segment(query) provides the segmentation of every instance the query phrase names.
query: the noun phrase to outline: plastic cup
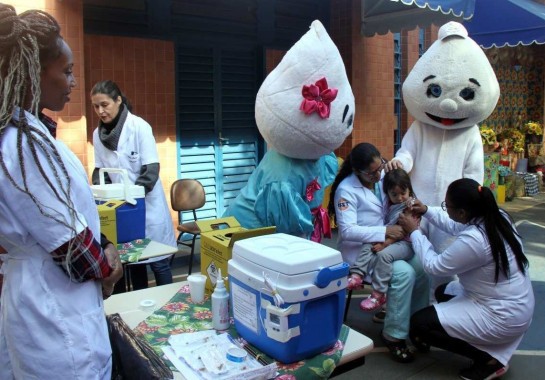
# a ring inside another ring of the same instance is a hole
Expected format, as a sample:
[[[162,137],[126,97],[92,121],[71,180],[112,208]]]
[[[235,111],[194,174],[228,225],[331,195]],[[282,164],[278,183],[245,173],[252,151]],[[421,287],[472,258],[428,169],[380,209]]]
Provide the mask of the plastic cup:
[[[200,303],[204,301],[205,287],[206,280],[206,276],[202,274],[192,274],[187,277],[189,284],[190,294],[191,298],[194,303]]]

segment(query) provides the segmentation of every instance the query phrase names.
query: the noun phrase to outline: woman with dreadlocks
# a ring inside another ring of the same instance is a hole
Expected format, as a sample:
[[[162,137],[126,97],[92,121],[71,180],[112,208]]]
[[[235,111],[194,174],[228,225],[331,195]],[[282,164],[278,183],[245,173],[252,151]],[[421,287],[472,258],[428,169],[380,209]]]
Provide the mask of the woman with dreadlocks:
[[[63,144],[55,140],[48,127],[54,126],[52,121],[40,113],[45,108],[55,112],[63,109],[74,86],[72,52],[60,35],[60,26],[48,13],[34,10],[18,14],[12,6],[0,3],[0,184],[0,245],[8,252],[2,255],[4,278],[0,307],[0,379],[60,378],[109,379],[111,375],[111,352],[103,307],[103,297],[107,297],[122,274],[121,264],[113,246],[101,247],[99,218],[84,168],[73,153]]]

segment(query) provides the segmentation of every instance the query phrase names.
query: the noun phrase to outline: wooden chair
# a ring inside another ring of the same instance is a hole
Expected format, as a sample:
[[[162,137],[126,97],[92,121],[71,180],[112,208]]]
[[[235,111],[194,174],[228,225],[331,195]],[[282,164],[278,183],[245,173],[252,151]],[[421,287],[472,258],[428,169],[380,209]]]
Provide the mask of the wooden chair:
[[[205,205],[206,199],[205,191],[201,183],[194,179],[179,179],[172,184],[170,193],[171,197],[171,206],[173,210],[178,212],[179,225],[177,227],[179,234],[177,238],[177,244],[189,247],[191,250],[188,270],[188,274],[191,274],[194,257],[195,245],[196,239],[200,234],[200,230],[196,224],[197,218],[197,210]],[[182,212],[192,211],[193,221],[183,222]],[[184,234],[192,235],[191,240],[183,240]],[[171,265],[174,258],[174,254],[171,259]]]

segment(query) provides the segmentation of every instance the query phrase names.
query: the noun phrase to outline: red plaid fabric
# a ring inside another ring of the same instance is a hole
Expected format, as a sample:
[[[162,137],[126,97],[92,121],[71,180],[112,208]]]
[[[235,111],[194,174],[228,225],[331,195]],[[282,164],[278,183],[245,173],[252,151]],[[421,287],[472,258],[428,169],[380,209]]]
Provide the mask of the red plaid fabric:
[[[108,277],[112,270],[109,265],[101,247],[99,243],[94,237],[90,229],[87,228],[71,240],[67,242],[52,252],[53,259],[73,281],[80,282]],[[67,258],[70,247],[72,253],[69,261],[67,266]]]

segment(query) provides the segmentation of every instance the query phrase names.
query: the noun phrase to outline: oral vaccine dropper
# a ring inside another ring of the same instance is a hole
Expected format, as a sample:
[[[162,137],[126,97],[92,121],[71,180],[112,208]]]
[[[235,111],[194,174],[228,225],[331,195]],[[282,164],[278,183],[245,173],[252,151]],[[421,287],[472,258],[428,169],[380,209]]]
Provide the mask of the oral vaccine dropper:
[[[229,310],[229,295],[225,287],[224,280],[222,277],[221,269],[218,269],[218,277],[214,291],[211,297],[212,298],[211,303],[212,301],[213,328],[217,330],[224,330],[228,329],[230,325]]]

